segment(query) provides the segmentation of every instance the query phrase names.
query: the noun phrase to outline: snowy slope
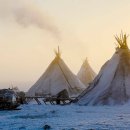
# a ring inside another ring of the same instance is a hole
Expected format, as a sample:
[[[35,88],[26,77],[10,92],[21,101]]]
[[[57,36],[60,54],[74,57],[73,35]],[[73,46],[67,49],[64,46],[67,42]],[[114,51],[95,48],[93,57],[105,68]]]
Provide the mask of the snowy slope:
[[[16,111],[0,111],[0,130],[40,130],[44,129],[42,127],[47,124],[51,126],[52,130],[88,130],[92,129],[97,130],[129,130],[130,128],[130,105],[118,106],[111,107],[105,106],[91,107],[93,106],[79,106],[73,105],[67,106],[47,105],[42,105],[32,104],[30,105],[24,105],[20,107],[23,109]]]

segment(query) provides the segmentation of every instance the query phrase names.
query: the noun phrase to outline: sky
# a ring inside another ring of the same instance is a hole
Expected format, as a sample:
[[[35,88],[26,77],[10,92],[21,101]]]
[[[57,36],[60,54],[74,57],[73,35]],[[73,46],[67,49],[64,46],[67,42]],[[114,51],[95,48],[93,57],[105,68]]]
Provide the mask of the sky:
[[[62,54],[61,55],[62,58],[71,70],[76,74],[79,70],[84,60],[87,56],[87,58],[91,66],[97,74],[101,67],[105,62],[111,58],[115,51],[115,43],[114,34],[120,34],[121,30],[126,33],[130,34],[130,0],[27,0],[0,0],[0,65],[0,88],[7,88],[13,86],[18,86],[22,90],[27,91],[37,80],[46,69],[55,56],[54,51],[59,46]],[[128,39],[128,43],[130,43],[130,39]]]

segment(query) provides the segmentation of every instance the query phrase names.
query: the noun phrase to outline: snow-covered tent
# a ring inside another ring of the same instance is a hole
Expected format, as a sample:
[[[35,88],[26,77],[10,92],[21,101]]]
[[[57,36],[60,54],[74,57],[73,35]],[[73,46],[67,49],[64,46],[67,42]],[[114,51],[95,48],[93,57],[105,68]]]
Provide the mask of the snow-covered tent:
[[[73,74],[61,58],[60,55],[59,48],[57,53],[56,51],[56,56],[52,62],[44,73],[35,84],[31,87],[27,93],[28,96],[43,95],[41,96],[47,95],[54,96],[58,95],[58,94],[63,92],[67,92],[70,97],[72,96],[76,96],[80,94],[85,88],[85,87],[81,82],[76,75]]]
[[[84,83],[84,84],[87,88],[90,82],[91,83],[94,79],[96,75],[96,74],[91,67],[88,62],[87,57],[86,59],[83,63],[77,75],[81,82]]]
[[[118,45],[118,46],[115,53],[110,60],[105,63],[97,76],[87,89],[78,97],[77,102],[80,105],[114,105],[118,104],[120,105],[126,103],[130,98],[130,51],[127,45],[127,36],[122,33],[119,38],[118,36],[115,37],[117,41]]]

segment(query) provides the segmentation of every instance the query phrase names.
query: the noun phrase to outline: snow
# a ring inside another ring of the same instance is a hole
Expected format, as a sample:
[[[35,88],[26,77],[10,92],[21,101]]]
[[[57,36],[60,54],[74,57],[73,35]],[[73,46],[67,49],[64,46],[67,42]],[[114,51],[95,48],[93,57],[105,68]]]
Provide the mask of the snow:
[[[42,130],[44,125],[49,125],[54,130],[88,130],[92,129],[97,130],[120,130],[124,129],[126,130],[130,129],[130,104],[119,106],[86,106],[70,105],[66,106],[50,105],[45,105],[30,104],[26,105],[20,106],[21,110],[7,111],[0,111],[0,130],[28,130]]]

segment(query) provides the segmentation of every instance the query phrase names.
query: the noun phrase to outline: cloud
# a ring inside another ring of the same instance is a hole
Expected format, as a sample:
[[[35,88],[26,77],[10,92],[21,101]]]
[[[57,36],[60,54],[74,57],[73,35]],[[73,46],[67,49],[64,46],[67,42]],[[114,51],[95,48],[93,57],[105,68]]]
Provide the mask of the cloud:
[[[61,37],[60,36],[60,32],[58,28],[54,23],[53,21],[45,11],[42,10],[40,6],[36,0],[0,0],[0,19],[3,20],[7,20],[9,23],[11,20],[17,22],[20,26],[25,27],[25,28],[30,26],[34,26],[45,31],[47,31],[57,38]]]

